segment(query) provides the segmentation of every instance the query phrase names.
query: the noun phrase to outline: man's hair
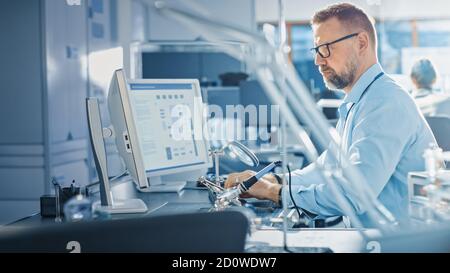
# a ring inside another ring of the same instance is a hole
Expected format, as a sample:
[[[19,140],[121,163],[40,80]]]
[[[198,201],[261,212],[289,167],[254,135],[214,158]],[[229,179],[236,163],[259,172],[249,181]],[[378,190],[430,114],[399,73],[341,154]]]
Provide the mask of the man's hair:
[[[411,78],[415,79],[418,88],[428,89],[432,90],[432,86],[436,79],[437,75],[436,69],[435,68],[432,62],[428,59],[423,58],[416,61],[413,65],[411,71],[411,75],[410,73]]]
[[[374,25],[374,20],[369,16],[361,9],[351,4],[347,3],[337,3],[329,6],[315,13],[311,21],[311,25],[322,23],[332,18],[338,19],[345,27],[351,28],[360,28],[368,33],[372,46],[376,51],[377,40],[376,35],[376,31]]]

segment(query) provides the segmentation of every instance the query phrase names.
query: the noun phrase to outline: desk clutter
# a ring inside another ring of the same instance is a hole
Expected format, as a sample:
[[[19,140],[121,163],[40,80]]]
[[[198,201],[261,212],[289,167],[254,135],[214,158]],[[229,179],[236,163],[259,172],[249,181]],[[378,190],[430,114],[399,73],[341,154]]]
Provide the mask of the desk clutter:
[[[53,218],[60,219],[55,221],[61,222],[62,218],[69,207],[66,205],[70,202],[72,203],[82,201],[86,201],[89,194],[87,188],[81,189],[83,188],[75,186],[75,181],[68,187],[63,187],[53,178],[52,182],[55,187],[55,195],[45,195],[41,196],[40,201],[40,213],[41,217],[46,218]]]

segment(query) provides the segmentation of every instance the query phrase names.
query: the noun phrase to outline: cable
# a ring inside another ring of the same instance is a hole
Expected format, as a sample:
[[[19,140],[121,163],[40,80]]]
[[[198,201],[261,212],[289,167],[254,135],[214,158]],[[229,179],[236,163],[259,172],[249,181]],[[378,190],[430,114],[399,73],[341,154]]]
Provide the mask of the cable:
[[[31,215],[27,216],[13,222],[7,224],[4,226],[8,226],[13,225],[25,220],[29,219],[38,215],[40,215],[40,212],[36,212],[38,213],[35,213]]]
[[[112,182],[118,179],[123,177],[128,174],[128,170],[125,170],[125,171],[118,175],[113,177],[109,178],[110,182]]]
[[[292,195],[291,186],[291,173],[290,169],[289,164],[286,164],[286,166],[288,170],[289,177],[288,182],[289,191],[291,199],[294,204],[296,210],[300,218],[300,213],[296,205]],[[286,252],[291,253],[295,253],[295,251],[290,250],[287,244],[287,238],[284,242],[284,246],[283,247]],[[285,212],[283,211],[283,213],[287,213]]]
[[[293,197],[292,190],[292,180],[291,171],[288,163],[286,165],[288,172],[288,183],[289,193],[290,197],[295,209],[300,217],[302,215],[301,212],[310,220],[312,220],[312,217],[299,207],[297,205]],[[297,253],[294,251],[289,249],[289,248],[286,243],[284,246],[284,250],[289,253]]]
[[[297,205],[294,199],[292,194],[292,190],[291,185],[292,185],[291,178],[291,171],[288,163],[287,165],[288,173],[289,177],[288,182],[289,192],[291,200],[299,216],[299,217],[303,214],[309,219],[307,220],[314,221],[313,219],[318,215],[316,215],[314,214],[306,210],[305,210],[298,206]]]
[[[111,182],[112,182],[128,174],[128,170],[125,170],[124,172],[116,176],[110,177],[108,178],[110,183]],[[95,182],[94,182],[85,186],[85,188],[90,188],[94,186],[101,184],[99,183],[101,182],[97,181]]]
[[[289,179],[288,180],[289,194],[292,202],[300,218],[301,214],[301,213],[298,206],[297,205],[293,197],[292,192],[292,186],[291,175],[291,171],[289,165],[290,164],[287,164],[288,174]],[[308,215],[304,214],[308,217],[310,216]]]

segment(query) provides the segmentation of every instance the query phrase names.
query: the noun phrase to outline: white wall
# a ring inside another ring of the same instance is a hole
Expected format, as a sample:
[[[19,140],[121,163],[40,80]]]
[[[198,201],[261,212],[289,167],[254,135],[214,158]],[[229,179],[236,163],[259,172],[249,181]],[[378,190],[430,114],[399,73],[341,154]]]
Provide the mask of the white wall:
[[[123,62],[124,70],[129,76],[130,68],[130,43],[138,41],[143,41],[147,40],[148,27],[147,0],[117,0],[118,6],[117,27],[118,25],[118,43],[123,49]]]
[[[437,18],[450,17],[450,1],[446,0],[434,0],[430,1],[416,0],[383,0],[382,3],[380,13],[385,18],[403,18],[401,19],[410,18]]]
[[[192,9],[188,5],[192,5],[196,12],[199,12],[212,17],[218,20],[229,23],[252,30],[256,28],[255,9],[255,0],[177,0],[170,0],[169,3],[174,4],[178,7],[184,9]],[[146,0],[149,4],[149,21],[148,38],[152,40],[192,40],[198,38],[202,33],[191,31],[178,23],[163,17],[159,15],[153,7],[154,0]]]
[[[409,18],[435,18],[450,17],[450,1],[446,0],[433,0],[431,5],[430,1],[416,0],[352,0],[348,1],[328,0],[317,0],[313,1],[301,0],[285,0],[285,5],[286,19],[289,21],[309,21],[315,11],[327,5],[339,2],[349,2],[357,5],[364,9],[371,15],[376,18],[395,18],[400,19]],[[256,0],[256,18],[257,22],[273,22],[277,21],[278,7],[278,0]]]

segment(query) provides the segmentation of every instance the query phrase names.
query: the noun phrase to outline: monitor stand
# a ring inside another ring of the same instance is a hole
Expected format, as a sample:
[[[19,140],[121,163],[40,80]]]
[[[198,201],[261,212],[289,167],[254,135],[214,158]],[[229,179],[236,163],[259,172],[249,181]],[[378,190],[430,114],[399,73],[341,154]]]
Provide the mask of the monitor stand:
[[[151,193],[176,193],[181,194],[179,193],[183,190],[187,183],[186,181],[163,181],[163,179],[159,176],[157,177],[153,177],[147,178],[149,181],[149,185],[151,185],[147,188],[141,189],[143,188],[137,188],[140,192]]]
[[[145,213],[149,210],[148,209],[145,203],[140,199],[128,199],[124,200],[114,200],[112,204],[112,205],[105,206],[101,205],[101,201],[95,202],[93,206],[94,210],[111,214],[128,214],[141,213]]]
[[[136,213],[145,213],[148,209],[145,203],[140,199],[114,200],[110,188],[107,167],[107,160],[104,142],[103,130],[101,122],[98,100],[94,98],[88,98],[86,102],[88,122],[89,132],[95,163],[100,183],[100,201],[95,203],[94,204],[94,209],[111,214]]]

